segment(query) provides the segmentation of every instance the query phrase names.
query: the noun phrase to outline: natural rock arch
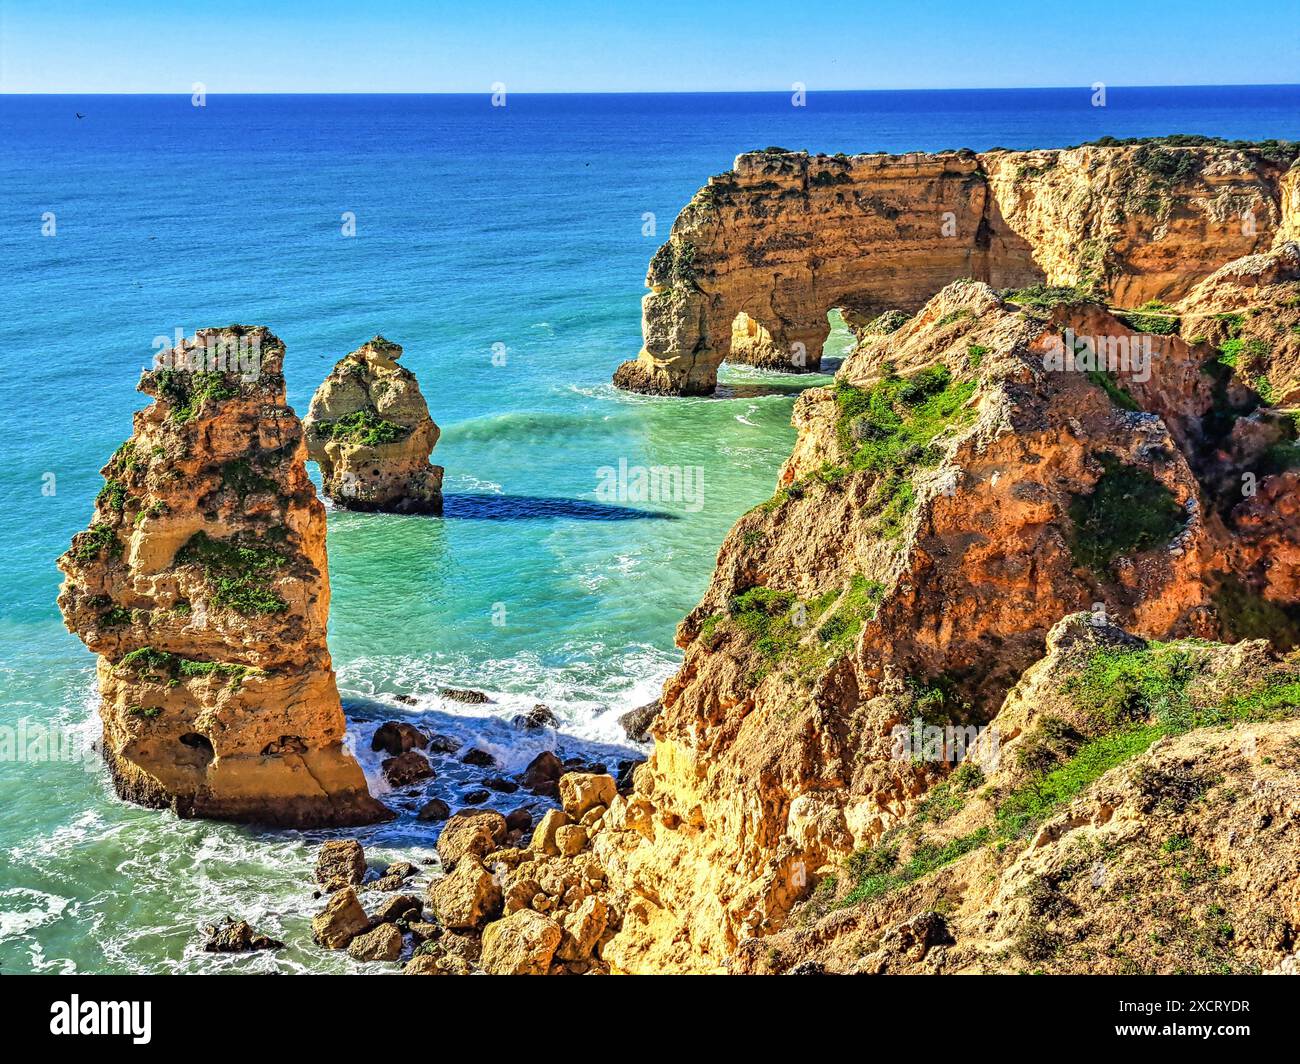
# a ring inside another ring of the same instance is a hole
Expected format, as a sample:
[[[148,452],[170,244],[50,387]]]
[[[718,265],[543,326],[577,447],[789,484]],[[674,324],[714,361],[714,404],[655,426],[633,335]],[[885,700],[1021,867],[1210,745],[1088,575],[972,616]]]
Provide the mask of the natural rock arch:
[[[709,394],[725,359],[816,370],[828,331],[827,311],[840,306],[859,325],[886,309],[914,311],[946,284],[967,276],[1003,289],[1036,283],[1089,285],[1124,305],[1180,297],[1224,261],[1268,247],[1279,229],[1296,221],[1295,197],[1283,195],[1287,162],[1264,151],[1219,145],[1182,147],[1143,144],[1051,150],[813,156],[775,148],[738,155],[733,170],[711,178],[677,217],[670,237],[651,261],[643,305],[643,347],[637,359],[620,365],[613,381],[627,390],[670,395]]]

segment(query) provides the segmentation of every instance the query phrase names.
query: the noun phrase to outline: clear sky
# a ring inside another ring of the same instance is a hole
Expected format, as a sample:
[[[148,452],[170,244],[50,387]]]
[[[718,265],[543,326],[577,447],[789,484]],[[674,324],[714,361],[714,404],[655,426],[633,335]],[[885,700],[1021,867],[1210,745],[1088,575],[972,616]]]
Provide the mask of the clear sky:
[[[898,0],[751,0],[747,2],[542,0],[538,2],[403,0],[181,0],[147,3],[130,0],[0,0],[0,92],[188,92],[197,80],[211,92],[487,92],[495,81],[515,92],[783,90],[800,81],[813,93],[818,89],[1110,85],[1300,83],[1300,0]]]

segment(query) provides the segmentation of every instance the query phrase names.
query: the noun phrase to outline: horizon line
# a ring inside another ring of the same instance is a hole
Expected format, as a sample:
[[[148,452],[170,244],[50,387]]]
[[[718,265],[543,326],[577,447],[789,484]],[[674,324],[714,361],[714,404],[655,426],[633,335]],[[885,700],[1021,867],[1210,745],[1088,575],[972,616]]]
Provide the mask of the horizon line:
[[[312,90],[264,90],[216,91],[205,88],[206,96],[492,96],[495,90],[490,88],[482,90],[413,90],[391,91],[322,89]],[[732,90],[728,89],[536,91],[507,90],[508,96],[662,96],[749,95],[788,95],[790,88]],[[999,87],[944,87],[803,89],[809,95],[868,93],[1075,91],[1093,91],[1094,85],[1074,85],[1003,86]],[[193,87],[185,90],[154,91],[150,90],[113,91],[68,89],[56,91],[14,90],[0,91],[1,96],[191,96]],[[1225,82],[1192,84],[1176,83],[1136,85],[1105,84],[1108,90],[1247,88],[1300,88],[1300,82],[1278,82],[1248,83]]]

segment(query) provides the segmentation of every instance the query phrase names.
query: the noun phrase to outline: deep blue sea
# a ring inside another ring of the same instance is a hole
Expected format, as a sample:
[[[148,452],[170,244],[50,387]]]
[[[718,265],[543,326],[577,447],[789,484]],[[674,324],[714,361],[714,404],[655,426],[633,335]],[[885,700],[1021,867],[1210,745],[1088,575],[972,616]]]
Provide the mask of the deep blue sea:
[[[495,751],[513,770],[547,744],[610,758],[627,756],[616,715],[653,697],[678,660],[672,630],[705,589],[721,538],[739,514],[769,495],[794,437],[788,418],[797,390],[825,380],[726,368],[718,399],[664,400],[617,394],[608,383],[614,367],[640,348],[639,303],[647,261],[694,190],[742,151],[772,145],[826,152],[1069,145],[1098,137],[1190,132],[1237,138],[1300,137],[1300,87],[1109,89],[1106,107],[1091,106],[1091,89],[814,93],[798,108],[786,94],[511,96],[498,108],[485,96],[212,96],[199,108],[186,96],[0,97],[0,411],[0,738],[24,720],[94,732],[93,658],[59,621],[55,559],[88,521],[102,463],[130,431],[138,371],[152,359],[155,337],[235,322],[266,324],[286,342],[289,400],[300,412],[334,362],[377,332],[403,345],[443,434],[433,459],[446,468],[447,512],[439,519],[330,513],[331,645],[354,735],[373,774],[366,738],[374,721],[406,711]],[[188,821],[118,803],[96,764],[7,760],[0,763],[0,971],[347,970],[352,962],[309,945],[311,837]],[[621,463],[702,469],[700,503],[610,506],[597,497],[601,468]],[[218,959],[197,951],[199,925],[230,912],[290,944],[277,954]],[[376,857],[430,854],[434,829],[407,819],[365,836]],[[541,700],[562,718],[561,733],[522,738],[508,718]],[[488,690],[497,702],[471,711],[438,698],[442,683]],[[449,777],[438,784],[453,805],[466,781]]]

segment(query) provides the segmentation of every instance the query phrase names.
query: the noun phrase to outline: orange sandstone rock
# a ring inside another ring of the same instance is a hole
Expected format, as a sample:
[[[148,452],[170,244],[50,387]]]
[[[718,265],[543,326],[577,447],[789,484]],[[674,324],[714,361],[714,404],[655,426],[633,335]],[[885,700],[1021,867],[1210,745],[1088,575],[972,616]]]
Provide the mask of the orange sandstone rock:
[[[326,641],[329,598],[324,511],[307,477],[301,425],[285,401],[282,343],[264,327],[203,330],[142,377],[139,388],[155,401],[134,415],[134,433],[108,462],[90,528],[78,534],[58,563],[66,578],[58,599],[66,624],[97,655],[105,754],[119,795],[141,804],[172,808],[181,816],[240,820],[298,827],[356,825],[392,815],[369,794],[361,769],[343,748],[344,722]]]

